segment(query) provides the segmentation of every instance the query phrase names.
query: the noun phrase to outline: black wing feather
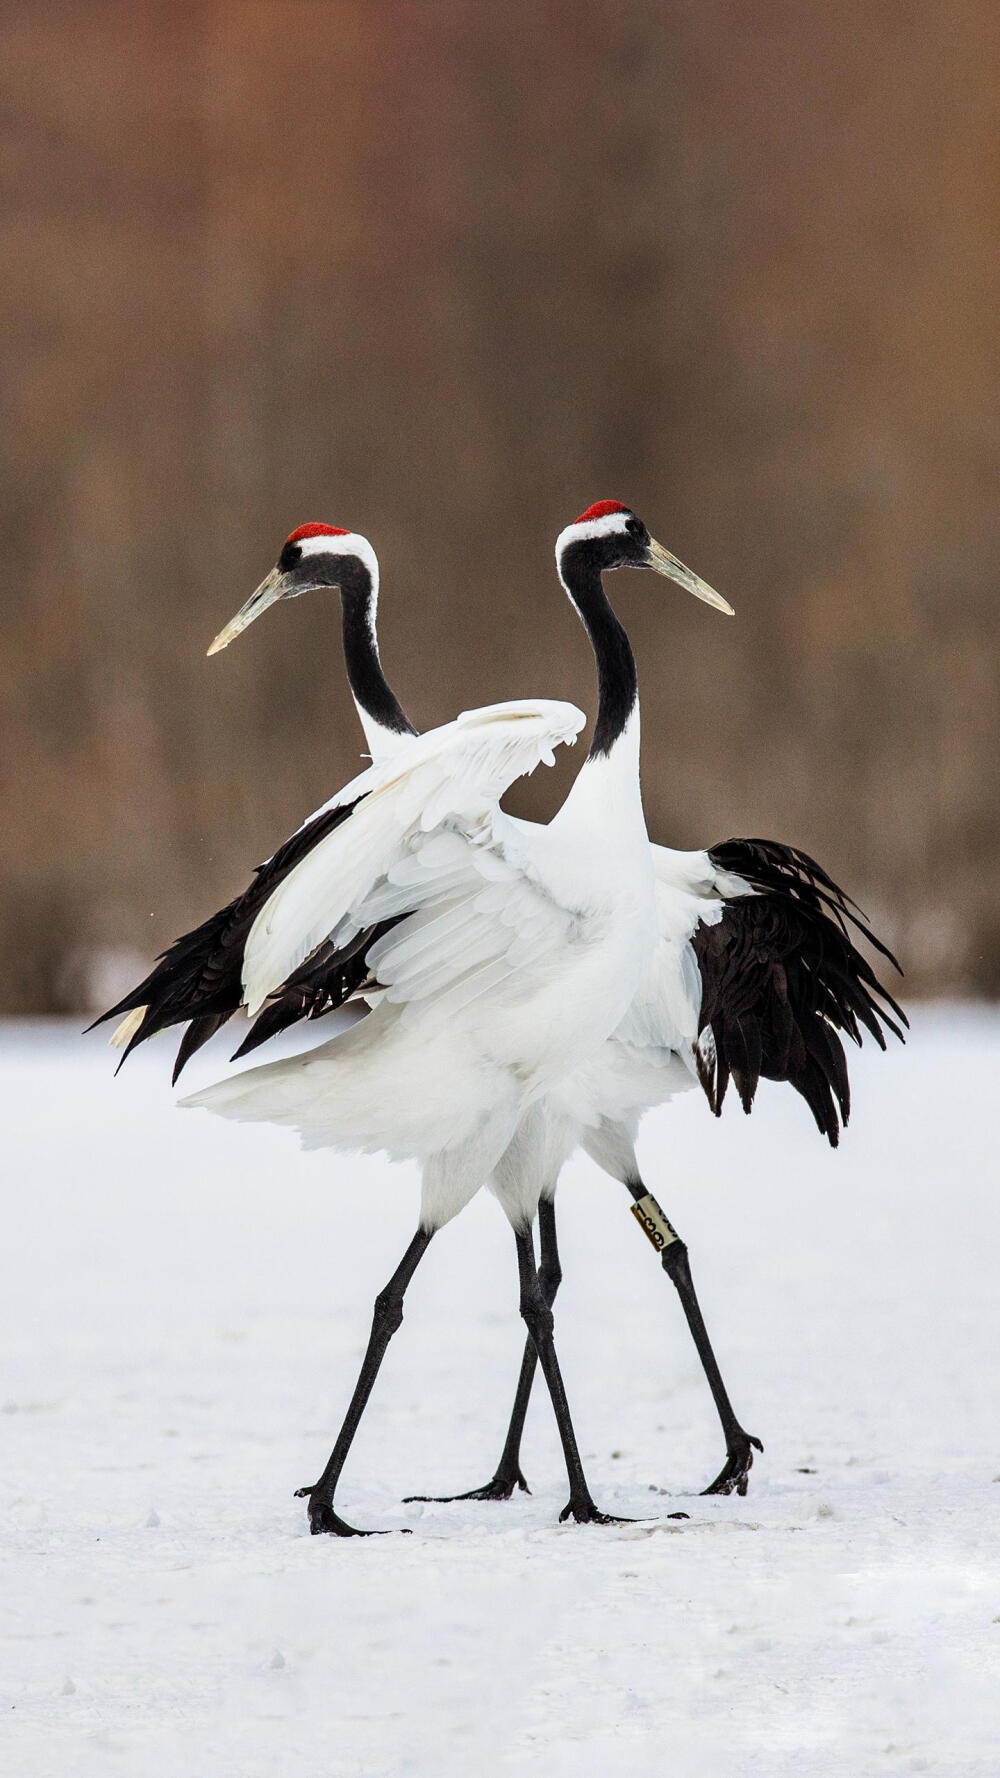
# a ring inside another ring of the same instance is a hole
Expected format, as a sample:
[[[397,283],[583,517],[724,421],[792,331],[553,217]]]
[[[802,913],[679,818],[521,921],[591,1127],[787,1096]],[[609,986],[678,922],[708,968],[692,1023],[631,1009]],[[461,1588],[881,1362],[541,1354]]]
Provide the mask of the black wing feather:
[[[173,1074],[174,1082],[192,1054],[239,1009],[243,999],[242,978],[244,948],[256,917],[277,886],[325,837],[347,819],[357,806],[356,802],[320,812],[285,842],[271,858],[257,868],[252,882],[241,894],[191,932],[180,937],[163,954],[150,974],[117,1004],[99,1017],[90,1028],[144,1006],[145,1016],[124,1051],[119,1068],[138,1045],[165,1028],[190,1021],[179,1048]]]
[[[338,950],[328,939],[311,953],[278,990],[259,1013],[249,1033],[232,1057],[234,1061],[251,1052],[274,1035],[302,1019],[316,1019],[342,1006],[368,980],[367,951],[376,938],[396,924],[399,917],[361,931],[348,945]]]
[[[849,1081],[841,1031],[860,1045],[863,1027],[884,1050],[886,1028],[902,1040],[907,1018],[852,941],[852,929],[899,970],[895,956],[873,932],[860,908],[808,854],[773,841],[732,839],[708,851],[715,868],[742,877],[757,893],[728,900],[721,919],[715,926],[699,925],[692,939],[703,983],[698,1035],[710,1029],[713,1043],[699,1045],[698,1073],[712,1109],[719,1116],[731,1077],[746,1112],[750,1112],[760,1078],[788,1081],[808,1103],[819,1128],[835,1148],[850,1113]]]

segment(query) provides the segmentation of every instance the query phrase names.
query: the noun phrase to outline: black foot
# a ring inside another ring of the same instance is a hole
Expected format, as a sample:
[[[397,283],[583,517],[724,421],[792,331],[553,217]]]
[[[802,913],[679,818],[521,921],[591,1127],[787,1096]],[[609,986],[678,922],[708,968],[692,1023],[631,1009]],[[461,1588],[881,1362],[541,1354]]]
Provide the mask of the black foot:
[[[633,1518],[608,1514],[598,1509],[593,1501],[588,1496],[578,1501],[570,1500],[558,1517],[561,1524],[571,1517],[577,1524],[601,1524],[605,1525],[634,1523],[640,1522]]]
[[[307,1486],[296,1491],[295,1498],[308,1498],[309,1502],[308,1513],[311,1533],[315,1535],[326,1534],[342,1537],[381,1535],[391,1534],[386,1531],[369,1531],[352,1527],[336,1513],[331,1503],[314,1500],[314,1488]]]
[[[513,1477],[505,1476],[498,1472],[490,1482],[481,1487],[453,1496],[414,1496],[404,1497],[404,1503],[449,1503],[468,1500],[497,1501],[508,1500],[513,1494],[516,1488],[530,1495],[530,1490],[519,1468]]]
[[[711,1484],[701,1492],[705,1495],[728,1495],[735,1492],[742,1497],[747,1494],[749,1473],[753,1462],[753,1449],[763,1453],[763,1446],[759,1438],[740,1431],[728,1448],[727,1460],[719,1474]]]

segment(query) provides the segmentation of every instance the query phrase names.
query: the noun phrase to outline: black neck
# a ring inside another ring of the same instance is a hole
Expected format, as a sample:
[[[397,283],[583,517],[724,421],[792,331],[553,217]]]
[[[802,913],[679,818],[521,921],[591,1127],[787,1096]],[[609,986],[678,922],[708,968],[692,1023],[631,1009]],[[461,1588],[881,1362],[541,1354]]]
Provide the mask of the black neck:
[[[586,628],[595,654],[598,676],[598,711],[589,758],[607,757],[623,732],[638,701],[637,673],[633,653],[625,630],[612,609],[603,589],[600,550],[590,539],[568,545],[563,553],[559,565],[563,584]]]
[[[344,564],[340,585],[343,626],[343,645],[346,669],[351,692],[357,703],[378,727],[400,734],[412,734],[416,732],[386,681],[380,661],[374,627],[372,580],[361,562]]]

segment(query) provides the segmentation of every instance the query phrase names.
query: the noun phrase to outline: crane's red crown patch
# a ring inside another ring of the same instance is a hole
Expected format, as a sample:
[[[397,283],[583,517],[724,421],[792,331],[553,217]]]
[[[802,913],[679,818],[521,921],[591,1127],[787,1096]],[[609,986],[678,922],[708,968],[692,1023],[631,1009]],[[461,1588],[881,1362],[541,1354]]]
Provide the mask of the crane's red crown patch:
[[[350,534],[346,529],[334,527],[320,523],[307,523],[294,530],[286,539],[286,543],[294,543],[318,536],[344,536]]]
[[[626,513],[632,510],[617,500],[602,500],[593,504],[577,517],[574,523],[581,523],[617,513]]]

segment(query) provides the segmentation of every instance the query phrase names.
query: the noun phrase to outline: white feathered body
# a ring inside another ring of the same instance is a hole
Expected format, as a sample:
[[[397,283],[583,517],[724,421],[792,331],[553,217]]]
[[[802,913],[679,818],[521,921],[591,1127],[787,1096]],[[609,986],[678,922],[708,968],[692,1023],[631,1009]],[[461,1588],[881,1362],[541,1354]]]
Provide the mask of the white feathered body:
[[[424,1218],[436,1224],[457,1212],[499,1162],[529,1110],[561,1080],[585,1067],[626,1014],[657,941],[653,870],[636,787],[638,728],[608,758],[587,761],[559,815],[547,827],[515,822],[497,807],[505,785],[577,733],[584,719],[571,706],[540,703],[494,706],[420,737],[397,757],[362,774],[337,800],[360,799],[352,813],[285,879],[259,916],[246,947],[243,984],[252,1013],[326,937],[341,945],[378,922],[395,921],[367,951],[374,1009],[365,1021],[305,1056],[252,1069],[186,1100],[234,1118],[291,1125],[307,1146],[378,1150],[424,1162]]]
[[[606,1172],[623,1181],[637,1178],[634,1144],[641,1117],[649,1110],[698,1085],[695,1061],[702,988],[692,937],[698,924],[713,925],[721,919],[727,898],[753,893],[751,886],[739,877],[718,871],[705,851],[681,852],[653,845],[648,847],[655,876],[656,942],[642,969],[638,986],[620,1021],[598,1051],[577,1069],[564,1075],[544,1097],[545,1135],[543,1144],[532,1135],[530,1153],[541,1174],[534,1187],[551,1196],[564,1163],[581,1145]]]

